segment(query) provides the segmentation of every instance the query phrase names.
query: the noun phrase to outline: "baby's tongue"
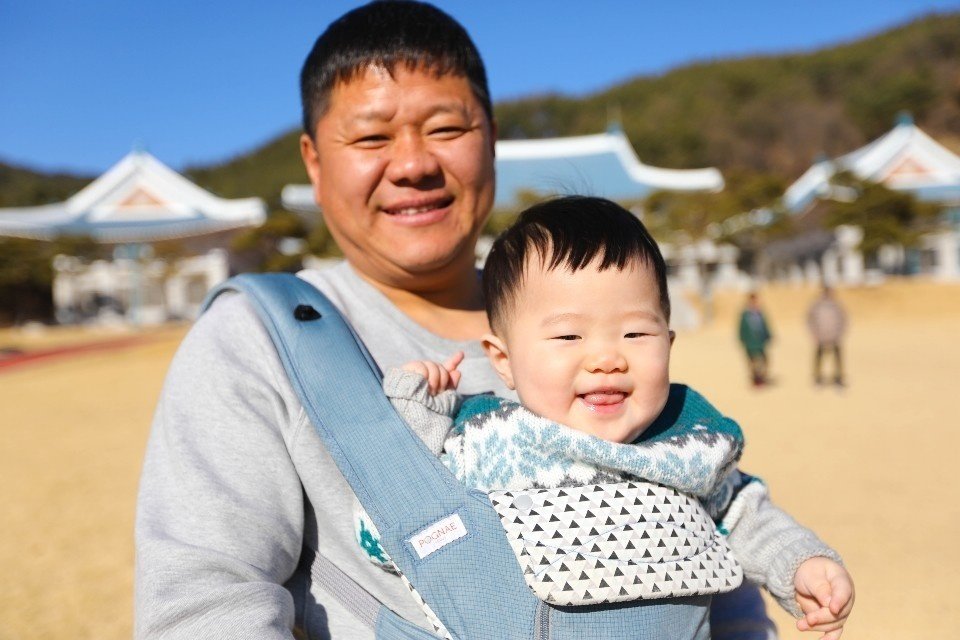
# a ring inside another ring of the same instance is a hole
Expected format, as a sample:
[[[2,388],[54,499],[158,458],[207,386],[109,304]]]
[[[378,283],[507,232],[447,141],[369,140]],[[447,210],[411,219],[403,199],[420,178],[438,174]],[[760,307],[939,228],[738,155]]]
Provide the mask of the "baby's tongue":
[[[603,392],[595,392],[584,394],[583,398],[587,403],[597,405],[615,404],[623,401],[625,394],[621,392],[607,391]]]

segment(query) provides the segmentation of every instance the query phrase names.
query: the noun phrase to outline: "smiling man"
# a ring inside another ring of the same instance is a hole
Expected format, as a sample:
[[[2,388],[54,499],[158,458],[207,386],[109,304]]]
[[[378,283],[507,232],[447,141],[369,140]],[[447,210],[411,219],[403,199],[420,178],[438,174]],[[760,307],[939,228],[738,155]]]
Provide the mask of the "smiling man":
[[[301,153],[327,226],[357,273],[420,325],[441,336],[471,338],[484,326],[475,262],[474,246],[494,200],[493,154],[494,128],[488,111],[463,75],[438,76],[422,63],[400,63],[391,68],[377,65],[360,70],[350,82],[337,84],[317,122],[314,135],[305,132],[301,138]]]
[[[312,136],[305,132],[301,138],[301,153],[327,224],[349,262],[371,280],[386,287],[406,290],[415,281],[417,289],[474,289],[474,245],[493,200],[493,127],[487,112],[465,77],[449,75],[438,77],[429,69],[401,64],[390,70],[378,65],[365,68],[350,83],[336,85]]]
[[[370,564],[355,544],[353,522],[356,498],[310,424],[263,326],[245,297],[224,294],[192,328],[173,361],[156,412],[142,475],[136,526],[136,635],[141,638],[374,638],[374,632],[349,599],[345,602],[320,584],[330,562],[362,590],[416,625],[430,629],[428,620],[399,577]],[[413,360],[441,360],[451,353],[463,351],[461,392],[510,394],[488,363],[478,339],[488,331],[479,279],[474,266],[474,245],[493,203],[495,127],[483,62],[464,28],[436,7],[416,2],[376,2],[351,11],[330,25],[316,42],[300,73],[304,123],[301,153],[323,216],[347,260],[332,269],[300,273],[340,309],[383,370]]]
[[[156,414],[142,476],[137,522],[136,628],[138,637],[189,638],[209,637],[290,638],[295,631],[313,638],[372,639],[373,630],[312,578],[327,560],[398,614],[427,629],[430,624],[399,578],[371,565],[355,546],[352,514],[357,500],[308,421],[266,333],[246,298],[223,294],[190,331],[173,362]],[[442,11],[420,2],[385,2],[362,6],[332,23],[307,56],[301,75],[304,120],[301,153],[324,218],[347,260],[330,270],[299,274],[336,303],[383,369],[411,360],[463,351],[464,392],[509,394],[488,364],[478,339],[488,330],[473,247],[494,201],[494,126],[483,62],[465,30]]]

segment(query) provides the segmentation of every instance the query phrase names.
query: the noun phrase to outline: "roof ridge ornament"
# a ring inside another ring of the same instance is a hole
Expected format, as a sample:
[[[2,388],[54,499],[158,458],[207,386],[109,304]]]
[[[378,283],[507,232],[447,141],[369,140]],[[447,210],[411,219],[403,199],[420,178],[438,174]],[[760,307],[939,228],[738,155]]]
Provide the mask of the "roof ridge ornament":
[[[896,114],[895,124],[898,126],[911,126],[915,124],[912,114],[909,110],[901,110]]]
[[[606,133],[611,134],[623,134],[624,132],[622,124],[622,114],[619,102],[615,102],[607,105],[607,118]]]

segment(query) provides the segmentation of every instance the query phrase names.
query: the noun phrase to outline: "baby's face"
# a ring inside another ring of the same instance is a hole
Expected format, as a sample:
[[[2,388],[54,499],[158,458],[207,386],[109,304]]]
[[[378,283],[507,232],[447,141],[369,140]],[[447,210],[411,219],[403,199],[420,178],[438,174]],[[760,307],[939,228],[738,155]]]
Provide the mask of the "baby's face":
[[[536,414],[609,441],[632,442],[655,420],[665,405],[669,389],[669,356],[673,338],[659,301],[659,293],[652,269],[642,264],[628,265],[622,272],[613,267],[600,272],[595,263],[575,272],[562,267],[546,271],[536,258],[528,267],[515,306],[499,339],[504,351],[499,359],[493,349],[490,357],[507,384],[516,390],[523,405]]]

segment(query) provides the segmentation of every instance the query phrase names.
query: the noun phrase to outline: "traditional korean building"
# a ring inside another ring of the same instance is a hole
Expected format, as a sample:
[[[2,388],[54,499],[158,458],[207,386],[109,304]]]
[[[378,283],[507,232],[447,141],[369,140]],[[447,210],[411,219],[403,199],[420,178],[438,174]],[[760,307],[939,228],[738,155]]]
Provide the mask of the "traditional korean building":
[[[133,151],[94,181],[63,203],[32,207],[0,209],[0,236],[47,240],[65,236],[84,236],[113,247],[113,259],[86,263],[73,256],[59,256],[55,262],[54,301],[58,320],[65,322],[95,318],[150,323],[178,317],[193,317],[208,289],[229,276],[228,258],[222,247],[231,234],[240,229],[261,224],[265,220],[266,206],[259,198],[223,199],[197,186],[144,151]],[[183,248],[184,257],[172,265],[152,257],[151,244],[175,239]]]
[[[908,115],[901,115],[893,130],[861,148],[835,159],[821,158],[786,190],[783,199],[785,206],[797,216],[798,237],[771,245],[768,254],[775,269],[792,271],[796,277],[815,278],[824,277],[829,280],[853,283],[862,282],[865,276],[863,258],[856,248],[862,233],[859,229],[828,230],[823,224],[824,201],[849,199],[850,189],[833,185],[831,179],[839,172],[849,172],[863,180],[880,183],[891,189],[909,193],[922,200],[939,204],[944,207],[944,224],[942,230],[923,236],[920,250],[906,251],[898,247],[890,247],[880,254],[878,267],[885,270],[927,274],[942,279],[960,279],[960,158],[921,130]]]

